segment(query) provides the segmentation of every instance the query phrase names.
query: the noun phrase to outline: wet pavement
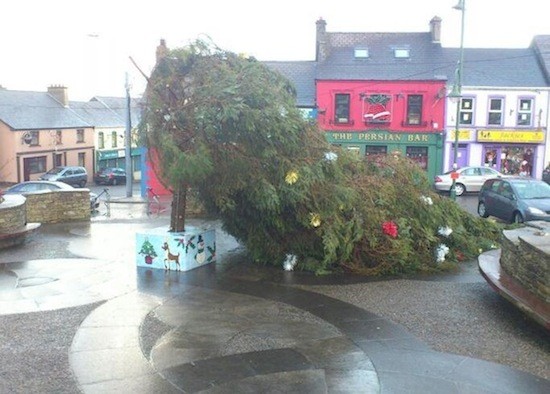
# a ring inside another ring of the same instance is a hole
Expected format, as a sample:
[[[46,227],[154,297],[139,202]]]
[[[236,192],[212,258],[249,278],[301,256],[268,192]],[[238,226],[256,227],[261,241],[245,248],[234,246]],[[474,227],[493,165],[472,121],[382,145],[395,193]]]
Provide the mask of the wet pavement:
[[[0,251],[0,337],[0,355],[5,365],[0,364],[0,392],[171,393],[359,393],[550,393],[548,362],[550,358],[548,336],[529,325],[533,342],[521,345],[539,347],[537,355],[529,348],[524,352],[542,365],[539,375],[467,355],[438,351],[397,321],[398,304],[416,305],[412,313],[423,317],[418,330],[426,330],[435,323],[441,336],[451,336],[454,328],[444,321],[428,321],[435,317],[426,299],[390,298],[406,288],[417,290],[426,286],[431,289],[434,304],[438,302],[434,289],[443,289],[447,298],[453,288],[486,287],[473,264],[456,273],[409,280],[374,280],[350,276],[319,277],[250,264],[242,247],[223,232],[217,221],[191,219],[190,224],[217,229],[217,262],[188,272],[173,272],[136,267],[134,257],[135,231],[167,225],[166,214],[147,216],[144,203],[111,204],[108,217],[105,206],[89,223],[46,225],[22,247]],[[56,344],[49,364],[35,362],[37,350],[26,349],[27,343]],[[379,301],[369,309],[352,300],[354,296]],[[59,329],[59,336],[40,334],[46,328]],[[472,319],[483,319],[470,311],[460,311]],[[7,323],[30,330],[9,330]],[[482,294],[494,296],[490,289]],[[492,327],[494,336],[499,327]]]

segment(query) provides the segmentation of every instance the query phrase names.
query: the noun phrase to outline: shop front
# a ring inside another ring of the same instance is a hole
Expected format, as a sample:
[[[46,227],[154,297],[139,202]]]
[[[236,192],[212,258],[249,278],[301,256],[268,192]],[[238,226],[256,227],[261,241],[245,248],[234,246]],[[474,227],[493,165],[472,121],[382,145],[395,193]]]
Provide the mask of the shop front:
[[[96,170],[104,168],[120,168],[125,169],[126,167],[125,149],[114,149],[112,150],[102,150],[96,151]],[[141,148],[132,148],[131,152],[133,173],[134,179],[140,179],[141,163]]]
[[[440,172],[442,164],[442,157],[443,139],[441,133],[405,133],[381,131],[351,132],[329,131],[325,133],[328,142],[351,150],[362,156],[367,156],[381,154],[388,154],[399,155],[407,157],[416,162],[426,171],[429,179],[433,179],[434,176]]]
[[[491,167],[505,174],[514,175],[530,176],[539,179],[542,177],[544,153],[545,131],[520,131],[480,130],[477,134],[477,140],[482,146],[482,154],[481,161],[483,165]]]

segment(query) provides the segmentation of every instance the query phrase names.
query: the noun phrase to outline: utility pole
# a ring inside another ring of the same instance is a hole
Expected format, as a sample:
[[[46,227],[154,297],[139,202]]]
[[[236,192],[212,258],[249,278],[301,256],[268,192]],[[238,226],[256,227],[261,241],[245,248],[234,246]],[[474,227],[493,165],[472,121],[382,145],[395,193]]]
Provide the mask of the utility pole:
[[[132,165],[131,148],[131,109],[130,90],[129,77],[127,72],[126,75],[126,81],[125,85],[126,91],[126,119],[125,142],[125,156],[126,184],[126,197],[132,197],[133,175]]]

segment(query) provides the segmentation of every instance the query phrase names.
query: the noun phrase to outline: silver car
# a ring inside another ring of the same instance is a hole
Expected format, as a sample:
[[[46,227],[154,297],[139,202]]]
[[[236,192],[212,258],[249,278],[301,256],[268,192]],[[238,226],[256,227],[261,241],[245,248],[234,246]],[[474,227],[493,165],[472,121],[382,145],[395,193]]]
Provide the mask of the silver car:
[[[489,167],[477,166],[468,166],[457,170],[458,175],[455,186],[456,196],[460,196],[466,192],[479,192],[481,189],[485,181],[492,178],[500,178],[505,177],[505,175]],[[451,175],[453,171],[449,171],[444,174],[435,176],[434,181],[434,186],[437,191],[444,192],[449,192],[452,185],[452,179]]]
[[[28,181],[17,184],[12,186],[4,191],[5,194],[18,194],[22,195],[31,194],[41,193],[46,191],[65,190],[73,190],[74,188],[70,185],[63,182],[55,181],[46,181],[39,180],[35,181]],[[90,192],[90,207],[92,211],[99,207],[99,203],[96,193]]]

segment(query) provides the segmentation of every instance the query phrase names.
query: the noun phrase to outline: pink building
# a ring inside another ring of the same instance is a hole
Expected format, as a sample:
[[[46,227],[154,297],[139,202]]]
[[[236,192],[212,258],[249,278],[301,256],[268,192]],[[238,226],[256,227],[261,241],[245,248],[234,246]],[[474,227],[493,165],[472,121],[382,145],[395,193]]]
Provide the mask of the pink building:
[[[13,91],[5,89],[0,89],[0,183],[18,183],[23,181],[36,179],[45,172],[54,167],[67,165],[82,166],[86,168],[90,179],[94,166],[94,128],[75,113],[69,106],[67,88],[60,86],[50,86],[47,92]]]

